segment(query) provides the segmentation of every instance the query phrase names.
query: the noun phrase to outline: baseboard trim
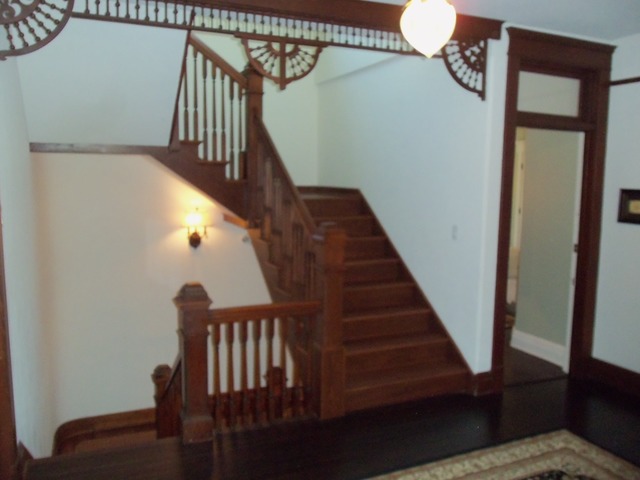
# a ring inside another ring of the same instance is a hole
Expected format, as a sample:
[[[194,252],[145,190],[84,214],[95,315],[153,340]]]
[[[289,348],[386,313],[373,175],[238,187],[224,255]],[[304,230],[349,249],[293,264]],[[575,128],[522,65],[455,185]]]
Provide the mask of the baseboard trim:
[[[106,437],[139,432],[156,430],[155,408],[145,409],[78,419],[63,423],[55,432],[52,454],[54,456],[74,452],[79,443]]]
[[[585,373],[587,378],[591,380],[608,386],[640,398],[640,374],[630,370],[609,363],[595,358],[588,359],[588,365]]]
[[[512,332],[511,346],[526,353],[537,357],[561,367],[563,371],[568,372],[568,357],[566,347],[527,333],[514,329]]]

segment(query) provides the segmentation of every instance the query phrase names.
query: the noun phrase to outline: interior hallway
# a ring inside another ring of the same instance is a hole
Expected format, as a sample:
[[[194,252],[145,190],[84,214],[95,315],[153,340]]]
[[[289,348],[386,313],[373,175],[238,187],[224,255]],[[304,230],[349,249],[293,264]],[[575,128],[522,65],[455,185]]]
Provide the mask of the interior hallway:
[[[28,467],[26,480],[66,479],[114,480],[118,479],[189,480],[221,479],[361,479],[425,463],[460,453],[536,434],[564,428],[640,466],[640,403],[638,399],[592,384],[561,378],[508,387],[502,396],[454,396],[431,399],[357,413],[335,420],[281,425],[276,427],[217,435],[212,442],[186,446],[173,439],[105,452],[81,453],[36,461]]]

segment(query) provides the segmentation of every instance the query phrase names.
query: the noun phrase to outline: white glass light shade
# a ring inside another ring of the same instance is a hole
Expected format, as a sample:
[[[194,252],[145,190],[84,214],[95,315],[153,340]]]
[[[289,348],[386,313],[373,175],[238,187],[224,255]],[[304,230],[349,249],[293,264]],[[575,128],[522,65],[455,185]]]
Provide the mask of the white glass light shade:
[[[196,209],[187,215],[185,222],[187,227],[193,229],[204,226],[203,215]]]
[[[442,48],[450,39],[455,28],[456,20],[456,13],[454,7],[446,0],[409,0],[404,9],[400,22],[401,31],[408,43],[419,52],[430,58]]]

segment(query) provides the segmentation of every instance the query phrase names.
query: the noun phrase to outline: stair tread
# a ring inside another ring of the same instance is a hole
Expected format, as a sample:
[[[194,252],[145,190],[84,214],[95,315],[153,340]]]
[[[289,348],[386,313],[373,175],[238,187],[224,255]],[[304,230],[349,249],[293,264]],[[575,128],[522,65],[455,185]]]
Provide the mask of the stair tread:
[[[344,317],[344,321],[357,321],[371,319],[371,320],[378,319],[385,316],[406,315],[420,314],[423,313],[427,315],[431,313],[431,309],[425,305],[410,305],[408,306],[398,306],[383,308],[378,308],[368,311],[358,311],[346,313]]]
[[[410,382],[430,381],[439,377],[455,375],[466,375],[468,372],[464,365],[457,363],[444,363],[422,368],[416,368],[415,366],[402,368],[393,368],[386,371],[376,371],[364,372],[348,380],[347,385],[347,391],[352,392],[383,386],[398,385]]]
[[[362,283],[351,285],[345,285],[345,291],[350,291],[372,289],[385,289],[397,287],[415,287],[415,283],[409,280],[397,280],[393,281],[376,281],[369,283]]]
[[[391,264],[393,263],[400,264],[401,260],[397,257],[375,257],[371,258],[347,260],[345,262],[346,267],[353,266],[360,266],[376,264],[384,263],[385,264]]]
[[[402,348],[408,348],[418,346],[425,346],[425,348],[435,343],[446,343],[449,341],[447,337],[440,333],[427,333],[429,334],[407,336],[403,335],[384,337],[372,339],[351,341],[346,346],[346,355],[384,350],[388,350]]]
[[[376,217],[370,214],[365,213],[361,214],[355,214],[337,215],[339,214],[327,216],[326,215],[320,216],[315,216],[313,219],[320,223],[321,222],[335,220],[346,220],[369,219],[373,219]],[[363,238],[362,236],[357,238]]]

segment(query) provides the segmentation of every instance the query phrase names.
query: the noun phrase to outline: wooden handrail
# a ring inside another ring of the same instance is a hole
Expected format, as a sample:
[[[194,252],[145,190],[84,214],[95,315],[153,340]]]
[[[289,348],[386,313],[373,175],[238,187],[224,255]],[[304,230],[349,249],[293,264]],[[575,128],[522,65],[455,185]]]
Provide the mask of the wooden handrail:
[[[189,35],[188,39],[188,43],[193,46],[208,59],[212,61],[224,71],[229,76],[244,89],[248,89],[248,82],[246,77],[236,70],[230,64],[203,42],[193,35]]]
[[[249,306],[209,310],[209,324],[216,324],[240,322],[251,320],[260,317],[265,318],[269,317],[290,316],[300,316],[315,315],[319,313],[321,308],[321,303],[318,301],[306,301],[302,302],[297,302],[268,304]]]

